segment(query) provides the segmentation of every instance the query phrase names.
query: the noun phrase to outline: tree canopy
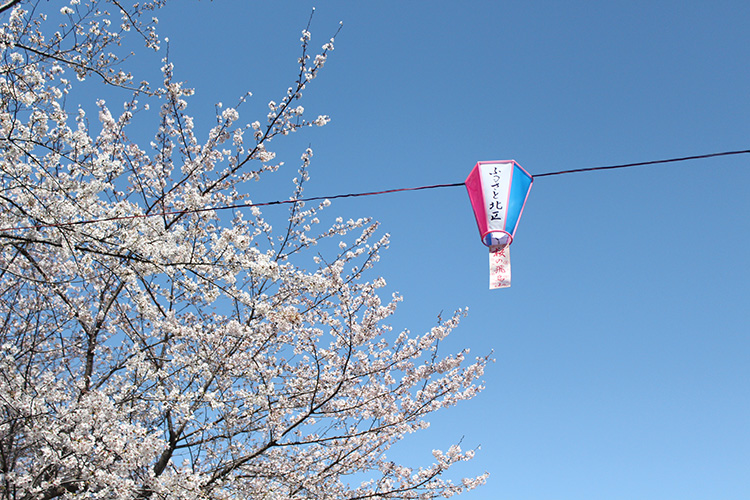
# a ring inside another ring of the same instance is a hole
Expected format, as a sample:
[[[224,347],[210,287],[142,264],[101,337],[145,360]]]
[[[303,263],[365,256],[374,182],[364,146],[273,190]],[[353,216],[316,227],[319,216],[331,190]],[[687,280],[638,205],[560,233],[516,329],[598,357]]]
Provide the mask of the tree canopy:
[[[164,55],[160,83],[152,85],[123,68],[134,38],[149,50],[164,52],[154,17],[163,0],[127,4],[116,0],[73,0],[62,6],[47,2],[14,0],[1,5],[0,62],[0,489],[2,499],[103,498],[223,499],[228,498],[430,498],[458,493],[483,483],[487,474],[452,482],[444,473],[454,464],[474,456],[456,444],[446,451],[434,451],[434,463],[413,467],[392,462],[386,452],[409,433],[427,427],[430,413],[478,394],[487,357],[470,358],[467,351],[444,355],[437,345],[458,325],[462,310],[421,334],[393,331],[388,322],[401,298],[379,296],[386,282],[372,270],[388,240],[373,221],[334,219],[330,225],[321,223],[328,200],[311,206],[290,202],[285,224],[274,227],[251,202],[260,180],[284,173],[269,144],[306,127],[326,125],[328,116],[307,117],[300,99],[334,48],[335,36],[314,51],[309,25],[302,31],[299,70],[289,88],[261,119],[241,123],[239,107],[217,107],[216,123],[201,137],[187,108],[193,91],[176,78],[174,65]],[[86,89],[119,89],[123,103],[112,106],[100,98],[93,114],[73,98],[73,88],[86,84]],[[159,114],[150,142],[133,139],[136,114]],[[313,154],[309,148],[302,153],[291,200],[301,198]]]

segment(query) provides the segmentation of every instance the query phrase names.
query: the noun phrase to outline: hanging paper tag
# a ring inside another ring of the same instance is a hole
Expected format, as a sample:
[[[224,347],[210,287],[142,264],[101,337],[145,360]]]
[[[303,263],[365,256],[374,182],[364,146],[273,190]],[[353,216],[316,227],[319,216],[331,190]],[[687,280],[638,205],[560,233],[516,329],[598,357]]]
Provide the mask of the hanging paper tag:
[[[490,282],[489,289],[505,288],[511,286],[511,271],[510,264],[509,245],[503,246],[489,246]]]

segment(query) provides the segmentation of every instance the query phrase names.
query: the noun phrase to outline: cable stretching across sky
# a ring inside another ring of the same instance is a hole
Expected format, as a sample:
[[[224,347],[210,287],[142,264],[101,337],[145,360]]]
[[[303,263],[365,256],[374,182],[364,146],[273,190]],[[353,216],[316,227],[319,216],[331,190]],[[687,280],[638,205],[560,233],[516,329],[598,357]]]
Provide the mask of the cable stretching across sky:
[[[0,232],[72,226],[131,219],[212,211],[289,204],[301,202],[318,201],[356,197],[370,196],[401,192],[464,186],[464,182],[428,185],[408,188],[399,188],[386,190],[340,194],[329,196],[320,196],[264,202],[239,204],[210,207],[200,209],[182,210],[130,215],[75,221],[65,223],[43,224],[5,228],[0,228]],[[722,152],[632,163],[554,171],[533,175],[534,179],[550,176],[587,172],[618,169],[704,159],[716,157],[746,154],[750,154],[750,149]]]

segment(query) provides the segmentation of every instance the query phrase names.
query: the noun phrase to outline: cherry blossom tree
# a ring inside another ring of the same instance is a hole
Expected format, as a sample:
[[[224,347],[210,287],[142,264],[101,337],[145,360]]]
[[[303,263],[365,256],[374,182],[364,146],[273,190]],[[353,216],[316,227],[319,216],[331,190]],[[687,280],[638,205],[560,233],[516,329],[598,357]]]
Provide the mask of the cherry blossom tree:
[[[250,198],[259,181],[283,169],[268,144],[300,129],[327,124],[328,116],[306,118],[300,100],[333,49],[333,37],[315,55],[308,26],[302,33],[299,69],[290,88],[262,119],[241,125],[237,108],[217,107],[216,121],[205,137],[200,137],[186,108],[193,91],[176,79],[173,64],[162,58],[162,82],[153,86],[125,70],[135,43],[147,54],[163,57],[153,15],[165,0],[148,0],[131,5],[119,0],[52,2],[12,0],[0,4],[0,100],[0,495],[1,499],[99,498],[219,499],[342,498],[431,498],[459,493],[483,483],[486,475],[452,482],[445,474],[453,464],[473,457],[456,444],[446,451],[435,450],[433,462],[410,467],[392,462],[386,453],[409,433],[427,427],[430,413],[478,394],[487,357],[469,359],[467,351],[439,355],[438,345],[458,324],[462,310],[422,334],[393,331],[388,323],[401,297],[380,298],[385,281],[372,270],[388,240],[370,220],[321,220],[328,200],[311,207],[300,201],[313,151],[303,151],[285,223],[274,228]],[[132,139],[136,117],[152,116],[157,129],[147,145]],[[82,85],[86,96],[98,91],[122,96],[117,112],[104,101],[74,103]]]

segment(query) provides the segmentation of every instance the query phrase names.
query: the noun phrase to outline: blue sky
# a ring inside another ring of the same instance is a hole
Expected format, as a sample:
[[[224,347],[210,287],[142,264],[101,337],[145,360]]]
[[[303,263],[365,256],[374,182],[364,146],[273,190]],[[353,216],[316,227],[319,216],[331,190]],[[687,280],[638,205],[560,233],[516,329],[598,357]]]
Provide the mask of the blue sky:
[[[378,270],[405,299],[393,326],[419,331],[429,328],[440,312],[468,306],[469,316],[447,342],[446,351],[468,347],[478,356],[493,350],[496,360],[485,375],[487,390],[475,400],[437,415],[429,432],[408,437],[408,447],[394,451],[416,465],[429,459],[431,448],[445,448],[462,437],[464,447],[482,446],[478,458],[460,472],[491,472],[488,484],[464,499],[750,499],[750,264],[750,155],[659,166],[541,178],[535,182],[512,248],[513,282],[511,289],[488,291],[487,251],[480,241],[465,189],[455,188],[334,201],[331,216],[374,217],[393,238]],[[307,90],[303,104],[310,115],[330,114],[331,124],[273,144],[291,167],[309,143],[315,151],[306,195],[315,196],[463,181],[477,161],[513,159],[533,173],[750,148],[750,3],[743,1],[463,1],[416,2],[179,0],[159,13],[162,36],[167,34],[177,75],[197,89],[191,112],[210,121],[215,101],[233,104],[246,90],[254,93],[241,116],[248,122],[265,117],[267,101],[280,99],[295,77],[300,33],[313,6],[317,8],[311,31],[317,47],[345,23],[324,70]],[[258,192],[252,199],[262,201],[290,195],[291,182],[286,190]]]

